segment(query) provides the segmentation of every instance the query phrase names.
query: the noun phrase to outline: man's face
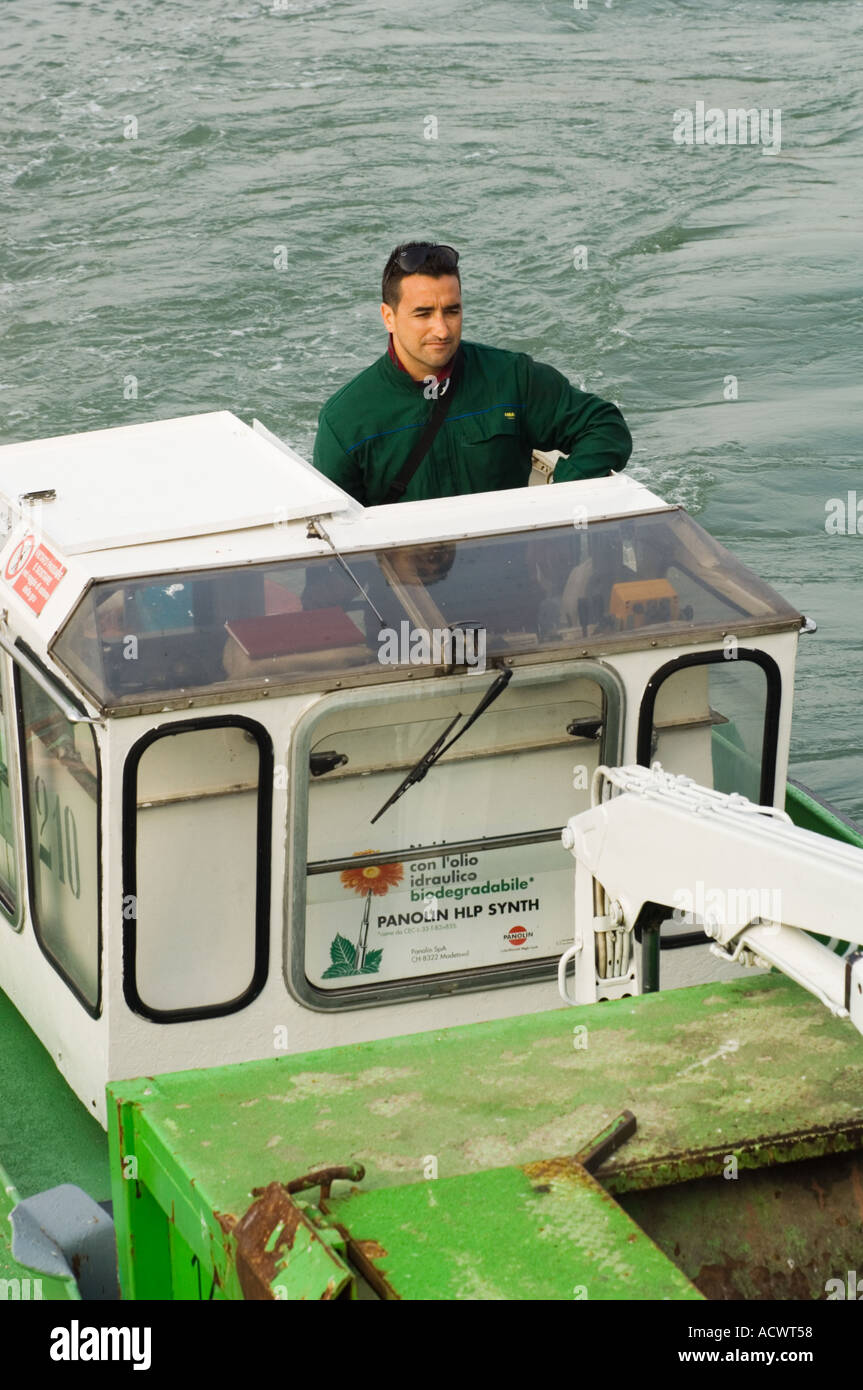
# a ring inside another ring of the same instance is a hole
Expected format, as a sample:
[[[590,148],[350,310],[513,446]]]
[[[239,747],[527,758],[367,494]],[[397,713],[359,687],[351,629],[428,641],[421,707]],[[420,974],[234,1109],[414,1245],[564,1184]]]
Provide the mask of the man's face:
[[[436,582],[446,577],[452,567],[455,557],[456,546],[453,542],[441,540],[419,546],[399,547],[386,552],[399,578],[404,582],[412,584],[418,583],[427,584]]]
[[[385,325],[392,334],[395,349],[401,362],[416,381],[439,372],[452,358],[461,341],[462,321],[461,291],[458,278],[453,275],[435,277],[415,273],[401,280],[401,297],[397,309],[383,303],[381,309]]]

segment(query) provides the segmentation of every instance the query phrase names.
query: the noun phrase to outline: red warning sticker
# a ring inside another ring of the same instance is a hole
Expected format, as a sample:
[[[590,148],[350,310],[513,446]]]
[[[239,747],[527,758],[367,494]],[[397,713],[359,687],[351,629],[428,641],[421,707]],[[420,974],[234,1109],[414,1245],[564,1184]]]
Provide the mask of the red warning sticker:
[[[5,564],[4,577],[12,586],[14,590],[38,616],[67,571],[65,567],[51,551],[32,533],[28,533],[15,546]]]

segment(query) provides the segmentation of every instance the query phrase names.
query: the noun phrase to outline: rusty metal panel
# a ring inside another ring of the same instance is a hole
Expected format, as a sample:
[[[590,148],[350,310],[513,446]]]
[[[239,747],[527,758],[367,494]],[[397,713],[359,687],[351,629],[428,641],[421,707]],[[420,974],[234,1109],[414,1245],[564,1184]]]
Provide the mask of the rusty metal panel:
[[[239,1221],[225,1220],[225,1229],[235,1240],[237,1274],[245,1299],[294,1301],[312,1299],[327,1301],[351,1295],[355,1284],[344,1259],[344,1246],[333,1231],[321,1227],[318,1211],[298,1204],[282,1184],[273,1181],[261,1192]]]

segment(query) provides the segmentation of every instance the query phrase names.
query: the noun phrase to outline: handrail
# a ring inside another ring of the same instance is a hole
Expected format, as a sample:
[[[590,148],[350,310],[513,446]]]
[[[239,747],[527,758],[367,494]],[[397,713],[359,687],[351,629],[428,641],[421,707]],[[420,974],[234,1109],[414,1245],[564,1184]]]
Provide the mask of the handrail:
[[[40,665],[23,651],[17,640],[13,641],[0,632],[0,646],[30,677],[60,708],[69,722],[93,725],[101,722],[98,718],[89,715],[73,701],[73,697],[65,693],[58,680],[44,672]]]

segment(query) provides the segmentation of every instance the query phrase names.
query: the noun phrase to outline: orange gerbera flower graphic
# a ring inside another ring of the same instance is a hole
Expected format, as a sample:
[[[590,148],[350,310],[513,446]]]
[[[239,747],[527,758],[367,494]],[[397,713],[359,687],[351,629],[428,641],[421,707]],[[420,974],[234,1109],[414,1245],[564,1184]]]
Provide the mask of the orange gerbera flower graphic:
[[[403,864],[399,863],[369,864],[364,867],[342,871],[340,876],[342,885],[347,889],[351,889],[359,894],[371,893],[376,896],[382,896],[402,881],[404,874]],[[357,851],[356,855],[370,855],[377,852],[372,850]]]

